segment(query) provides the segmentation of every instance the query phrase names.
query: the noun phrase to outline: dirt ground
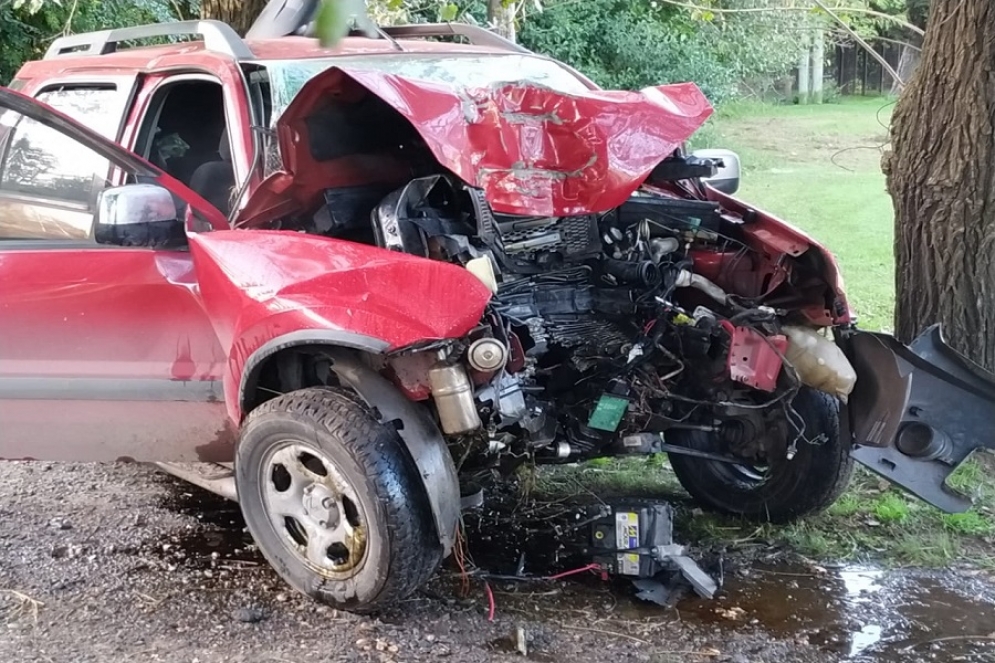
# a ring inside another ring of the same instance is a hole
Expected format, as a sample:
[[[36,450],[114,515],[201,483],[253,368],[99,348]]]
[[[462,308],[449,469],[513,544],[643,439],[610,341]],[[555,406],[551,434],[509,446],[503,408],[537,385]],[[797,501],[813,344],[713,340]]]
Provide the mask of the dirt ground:
[[[237,508],[143,466],[0,463],[0,662],[166,661],[171,663],[341,661],[640,661],[819,662],[824,661],[991,660],[995,623],[995,588],[981,570],[968,568],[941,573],[833,567],[785,560],[783,551],[758,549],[747,557],[722,559],[723,593],[710,602],[688,594],[669,609],[637,600],[627,583],[606,583],[593,576],[534,584],[491,581],[496,607],[490,622],[484,584],[478,577],[463,581],[454,563],[447,564],[429,587],[393,611],[373,619],[342,614],[292,593],[267,566],[244,532]],[[470,531],[470,551],[488,546]],[[527,644],[528,659],[516,651],[520,635]]]

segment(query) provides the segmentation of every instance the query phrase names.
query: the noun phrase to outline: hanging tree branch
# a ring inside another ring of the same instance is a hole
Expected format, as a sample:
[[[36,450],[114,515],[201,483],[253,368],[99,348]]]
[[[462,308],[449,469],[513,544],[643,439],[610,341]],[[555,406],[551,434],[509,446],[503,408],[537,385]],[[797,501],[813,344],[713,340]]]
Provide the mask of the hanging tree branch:
[[[854,30],[825,4],[822,0],[813,0],[811,1],[829,16],[846,32],[870,55],[885,69],[898,85],[900,89],[906,85],[898,73],[883,56],[882,56],[872,47]]]
[[[880,36],[875,36],[873,41],[888,43],[913,50],[920,53],[922,50],[921,46],[918,46],[909,42]],[[834,29],[833,34],[843,34],[850,35],[841,29]]]
[[[774,13],[786,11],[812,12],[812,6],[788,6],[741,8],[723,8],[704,6],[678,0],[659,0],[665,4],[703,12],[710,12],[714,14],[767,13]],[[925,30],[899,17],[873,10],[859,7],[835,7],[836,11],[847,13],[859,13],[890,21],[921,36],[925,35]],[[832,14],[831,10],[820,2],[815,2],[823,11]],[[841,20],[836,16],[836,20]]]

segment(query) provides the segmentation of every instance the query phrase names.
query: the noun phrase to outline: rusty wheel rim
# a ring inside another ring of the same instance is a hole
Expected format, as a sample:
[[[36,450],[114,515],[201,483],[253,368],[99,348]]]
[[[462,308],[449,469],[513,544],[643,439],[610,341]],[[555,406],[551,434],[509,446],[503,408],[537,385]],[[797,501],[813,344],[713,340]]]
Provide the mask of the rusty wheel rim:
[[[334,579],[343,579],[353,576],[361,566],[367,551],[367,517],[354,488],[327,455],[314,447],[294,441],[287,440],[275,444],[263,459],[261,481],[263,502],[271,525],[289,550],[305,565],[318,574]]]

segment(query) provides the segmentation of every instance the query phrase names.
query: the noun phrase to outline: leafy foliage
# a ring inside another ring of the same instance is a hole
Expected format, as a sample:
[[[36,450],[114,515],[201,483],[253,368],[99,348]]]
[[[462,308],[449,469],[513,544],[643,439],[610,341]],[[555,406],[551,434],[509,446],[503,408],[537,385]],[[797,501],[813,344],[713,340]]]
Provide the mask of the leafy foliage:
[[[750,90],[757,83],[767,86],[790,71],[799,56],[799,36],[806,30],[826,20],[818,12],[802,11],[798,0],[529,0],[516,3],[518,35],[525,46],[568,62],[605,87],[628,89],[669,82],[696,81],[716,103]],[[59,34],[199,16],[201,0],[0,0],[0,82],[6,83],[24,60],[38,57]],[[323,0],[317,21],[321,38],[329,45],[342,37],[353,22],[371,32],[373,23],[386,24],[426,21],[464,21],[487,25],[491,3],[486,0]],[[930,0],[832,0],[831,5],[868,9],[896,16],[915,16]],[[845,18],[861,31],[871,32],[878,28],[877,20],[855,11]]]
[[[173,20],[199,15],[199,0],[176,2],[168,0],[20,0],[0,3],[0,43],[4,44],[0,52],[0,83],[7,84],[25,61],[40,57],[55,38],[64,34]]]
[[[696,81],[713,101],[718,102],[737,94],[741,82],[759,77],[775,78],[785,73],[797,58],[796,47],[797,33],[783,28],[789,19],[767,14],[723,14],[686,9],[646,0],[587,0],[583,2],[561,0],[546,3],[544,11],[530,16],[521,33],[522,43],[537,51],[546,53],[575,65],[604,87],[633,88],[669,82]],[[740,7],[754,0],[737,0]]]

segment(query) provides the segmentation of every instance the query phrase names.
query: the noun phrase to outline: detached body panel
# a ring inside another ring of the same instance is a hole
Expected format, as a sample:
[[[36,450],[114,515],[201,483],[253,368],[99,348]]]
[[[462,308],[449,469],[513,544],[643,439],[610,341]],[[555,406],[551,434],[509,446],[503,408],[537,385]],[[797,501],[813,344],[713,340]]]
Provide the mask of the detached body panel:
[[[950,348],[943,340],[939,326],[934,326],[922,334],[909,348],[889,335],[858,332],[848,340],[848,349],[858,377],[849,407],[852,431],[856,445],[852,456],[870,469],[938,508],[950,512],[964,511],[971,506],[971,501],[946,486],[946,478],[978,449],[995,449],[995,377]]]

